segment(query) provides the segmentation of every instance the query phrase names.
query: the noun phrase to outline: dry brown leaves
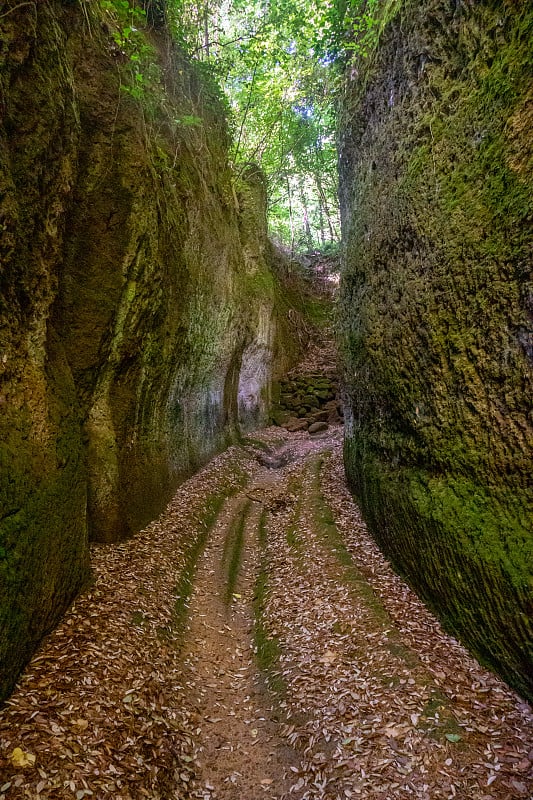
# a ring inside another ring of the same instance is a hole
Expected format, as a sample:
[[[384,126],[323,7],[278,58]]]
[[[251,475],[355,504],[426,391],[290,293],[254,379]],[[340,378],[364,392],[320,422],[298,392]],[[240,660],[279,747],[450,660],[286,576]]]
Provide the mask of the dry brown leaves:
[[[285,469],[286,479],[301,484],[301,500],[295,525],[294,510],[278,515],[271,527],[269,546],[271,570],[267,611],[271,634],[278,639],[283,654],[279,670],[288,688],[283,704],[287,718],[286,737],[303,751],[304,759],[291,791],[310,798],[419,798],[423,800],[458,797],[465,800],[514,799],[531,797],[533,748],[531,709],[496,677],[482,668],[456,641],[444,633],[429,611],[392,570],[367,531],[345,486],[340,447],[336,445],[321,488],[334,512],[339,529],[359,571],[341,566],[334,544],[325,540],[313,512],[313,479],[309,470],[298,465]]]
[[[31,662],[12,697],[0,713],[0,799],[38,798],[112,798],[116,800],[166,800],[172,797],[187,798],[196,759],[195,729],[183,702],[182,671],[173,628],[173,615],[178,579],[188,544],[198,535],[201,514],[207,495],[222,486],[231,487],[236,462],[244,469],[248,461],[242,451],[232,447],[190,480],[183,484],[163,515],[130,541],[114,546],[94,546],[92,556],[95,581],[90,591],[79,598]],[[18,766],[11,756],[16,748],[35,757],[35,764]]]
[[[305,375],[311,373],[315,373],[322,374],[329,377],[336,377],[337,373],[337,352],[333,329],[332,327],[323,327],[313,332],[305,352],[301,361],[287,375],[292,376]]]
[[[263,622],[279,643],[280,660],[277,669],[287,688],[279,703],[284,725],[271,734],[297,750],[288,791],[275,774],[257,769],[259,793],[288,800],[363,798],[371,800],[524,800],[532,795],[532,710],[496,677],[482,668],[439,624],[407,586],[396,576],[367,532],[344,483],[339,430],[312,441],[306,434],[288,435],[277,427],[255,436],[284,450],[293,462],[277,471],[278,481],[250,488],[251,499],[269,509],[268,590]],[[0,800],[84,798],[123,800],[163,800],[218,796],[202,778],[201,748],[215,735],[223,713],[239,712],[248,741],[233,746],[227,797],[250,800],[239,792],[239,776],[249,768],[250,759],[264,759],[261,735],[264,709],[252,691],[255,685],[250,651],[245,651],[251,620],[248,611],[242,613],[242,629],[227,646],[228,682],[212,681],[202,659],[211,625],[225,637],[218,601],[207,600],[216,567],[213,548],[206,551],[193,605],[202,615],[202,626],[188,629],[194,640],[188,655],[180,654],[173,623],[176,588],[190,542],[196,538],[208,494],[236,482],[236,467],[251,477],[260,467],[251,448],[232,448],[183,485],[161,518],[125,545],[94,547],[95,584],[75,604],[32,661],[9,703],[0,714]],[[334,453],[324,467],[321,491],[332,510],[341,539],[328,536],[317,512],[316,458],[327,451]],[[238,604],[253,595],[253,559],[243,567],[248,583],[237,589],[233,599]],[[213,662],[221,657],[213,646]]]

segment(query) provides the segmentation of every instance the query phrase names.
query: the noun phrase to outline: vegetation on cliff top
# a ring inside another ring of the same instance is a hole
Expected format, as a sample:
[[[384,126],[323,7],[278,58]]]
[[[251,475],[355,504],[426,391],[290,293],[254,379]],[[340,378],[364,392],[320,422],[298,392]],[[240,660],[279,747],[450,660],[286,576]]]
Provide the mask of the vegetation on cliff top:
[[[269,198],[268,211],[270,234],[291,251],[336,250],[341,236],[337,194],[336,103],[345,65],[354,54],[365,57],[374,52],[385,25],[401,6],[401,0],[250,0],[99,0],[101,8],[109,14],[117,48],[128,60],[130,76],[122,88],[149,109],[153,106],[161,76],[160,64],[144,33],[148,29],[169,31],[176,46],[197,69],[216,100],[224,107],[232,140],[231,159],[237,178],[251,162],[258,164],[266,177]],[[193,113],[185,113],[174,121],[182,128],[201,126],[201,118]]]
[[[270,234],[293,252],[337,248],[341,236],[337,194],[336,103],[345,65],[354,54],[365,57],[374,52],[384,27],[402,5],[399,0],[218,0],[99,0],[101,8],[111,15],[117,49],[129,58],[130,78],[122,88],[149,108],[153,104],[161,74],[157,59],[144,34],[146,28],[169,30],[177,47],[199,70],[206,85],[225,108],[232,138],[231,158],[237,177],[252,161],[260,166],[267,179],[269,199],[268,211]],[[201,118],[193,113],[183,113],[175,123],[183,128],[201,126]]]
[[[259,164],[268,182],[270,234],[293,251],[336,247],[341,234],[338,213],[334,99],[341,75],[337,67],[345,23],[353,27],[357,9],[362,6],[374,7],[376,2],[345,4],[344,8],[333,2],[322,3],[315,0],[268,3],[261,2],[184,0],[146,0],[141,4],[126,0],[100,0],[100,5],[109,15],[117,47],[129,60],[130,77],[123,89],[149,107],[157,93],[159,67],[143,32],[147,27],[168,29],[179,48],[196,66],[216,97],[224,103],[233,142],[231,157],[237,177],[251,161]],[[186,113],[175,122],[184,127],[202,125],[197,115]],[[368,10],[358,25],[372,28]]]

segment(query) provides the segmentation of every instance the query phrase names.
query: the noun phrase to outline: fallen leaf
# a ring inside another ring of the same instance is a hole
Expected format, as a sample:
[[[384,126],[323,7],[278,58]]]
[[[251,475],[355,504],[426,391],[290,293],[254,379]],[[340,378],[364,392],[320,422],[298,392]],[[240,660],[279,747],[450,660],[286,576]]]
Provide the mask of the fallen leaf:
[[[320,659],[320,662],[325,664],[325,665],[329,666],[333,664],[337,657],[336,653],[328,649]]]
[[[24,752],[20,747],[15,747],[10,757],[11,762],[14,767],[19,768],[33,767],[36,760],[36,756],[28,752]]]
[[[453,734],[447,733],[445,736],[447,740],[453,743],[457,743],[461,740],[461,736],[457,734]]]

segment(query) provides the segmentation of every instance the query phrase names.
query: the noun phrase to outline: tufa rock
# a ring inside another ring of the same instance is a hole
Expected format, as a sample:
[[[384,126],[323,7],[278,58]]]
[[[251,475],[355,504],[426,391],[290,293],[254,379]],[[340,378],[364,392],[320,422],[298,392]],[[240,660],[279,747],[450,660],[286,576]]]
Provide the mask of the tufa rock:
[[[533,376],[531,277],[532,226],[531,97],[533,5],[520,1],[507,9],[500,3],[453,3],[442,0],[422,0],[418,3],[383,4],[380,33],[373,56],[350,65],[341,110],[339,142],[341,215],[345,256],[340,288],[341,351],[344,357],[347,429],[344,455],[349,481],[360,502],[367,521],[382,548],[453,633],[522,694],[533,699],[531,588],[533,577],[533,521],[531,388]]]
[[[0,14],[2,113],[0,117],[0,329],[1,351],[0,397],[4,397],[0,425],[0,699],[9,692],[26,660],[89,578],[88,539],[113,542],[129,536],[158,514],[179,482],[240,432],[267,422],[272,377],[278,377],[293,365],[298,347],[287,317],[287,301],[270,267],[278,256],[267,240],[265,182],[256,168],[248,168],[237,182],[228,169],[228,136],[222,107],[162,31],[157,34],[164,68],[139,103],[126,91],[129,72],[117,69],[111,32],[99,3],[71,4],[50,0],[44,3],[19,4],[8,14]],[[176,126],[176,119],[190,113],[200,121],[195,126]],[[156,123],[148,130],[143,102]]]

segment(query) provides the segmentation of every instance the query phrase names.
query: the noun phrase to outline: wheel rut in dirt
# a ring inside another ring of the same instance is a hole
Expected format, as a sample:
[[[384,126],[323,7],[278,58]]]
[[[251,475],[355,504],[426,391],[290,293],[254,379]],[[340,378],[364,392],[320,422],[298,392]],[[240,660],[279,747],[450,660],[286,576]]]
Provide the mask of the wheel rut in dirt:
[[[300,434],[257,460],[268,468],[259,473],[229,508],[222,535],[209,554],[207,580],[216,573],[213,610],[227,623],[217,633],[222,638],[213,655],[220,661],[220,648],[228,665],[216,699],[205,688],[198,714],[213,725],[203,727],[202,789],[195,797],[235,800],[321,798],[417,798],[441,800],[463,797],[475,800],[503,797],[525,797],[529,784],[499,759],[498,746],[494,747],[495,721],[475,696],[489,691],[482,671],[455,641],[441,632],[429,613],[394,579],[406,606],[398,612],[398,604],[379,583],[384,573],[382,556],[376,582],[375,567],[359,549],[363,525],[352,502],[347,520],[331,486],[333,477],[339,479],[340,431],[331,430],[316,438]],[[444,685],[440,664],[448,662],[471,685],[464,698]],[[505,746],[516,764],[528,769],[528,759],[517,759],[529,740],[507,739]],[[192,605],[192,634],[206,607]],[[209,681],[207,658],[203,668],[194,667],[197,675]],[[206,651],[202,637],[195,664]],[[514,715],[509,704],[502,717]],[[421,644],[420,630],[429,640]],[[409,606],[413,619],[404,613]]]
[[[278,733],[279,714],[274,708],[265,683],[265,676],[258,671],[254,654],[256,650],[254,609],[260,565],[260,528],[263,516],[263,503],[253,497],[269,488],[275,480],[271,472],[264,472],[248,488],[226,502],[211,533],[211,538],[199,561],[190,602],[189,620],[183,644],[184,683],[197,727],[196,732],[199,739],[199,761],[195,797],[233,800],[278,797],[290,788],[288,773],[298,762],[298,755]]]
[[[227,450],[180,487],[164,514],[134,539],[116,548],[101,546],[94,549],[95,586],[79,599],[33,660],[10,704],[0,711],[0,800],[68,800],[91,797],[101,800],[350,800],[529,800],[533,784],[532,712],[503,682],[480,666],[441,626],[386,561],[369,535],[346,486],[342,468],[342,429],[332,427],[316,436],[272,427]],[[12,760],[17,747],[27,762],[20,768]]]

